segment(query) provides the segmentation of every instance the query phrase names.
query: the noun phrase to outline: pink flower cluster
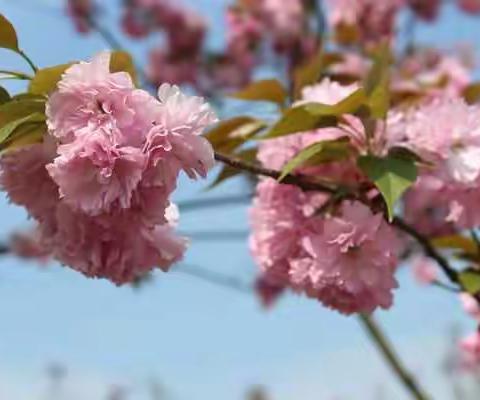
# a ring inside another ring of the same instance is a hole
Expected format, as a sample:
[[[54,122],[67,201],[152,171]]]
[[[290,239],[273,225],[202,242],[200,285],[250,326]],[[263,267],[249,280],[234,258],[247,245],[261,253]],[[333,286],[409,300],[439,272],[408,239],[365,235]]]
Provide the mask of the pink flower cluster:
[[[175,86],[162,85],[158,92],[158,100],[146,92],[135,88],[129,75],[123,72],[109,73],[110,53],[101,53],[90,62],[75,64],[66,71],[56,90],[49,98],[46,109],[49,132],[42,144],[34,144],[6,154],[0,158],[0,183],[14,203],[24,206],[39,223],[42,244],[62,263],[92,277],[105,277],[118,284],[127,283],[156,267],[166,270],[184,254],[186,240],[176,236],[172,230],[177,216],[169,198],[175,187],[179,172],[183,170],[192,178],[205,175],[214,164],[213,150],[208,142],[200,135],[204,128],[216,120],[208,105],[200,98],[184,96]]]
[[[336,30],[338,40],[339,38],[341,43],[345,37],[347,42],[353,39],[366,44],[372,43],[376,43],[386,38],[392,39],[395,34],[396,25],[401,12],[408,7],[418,18],[428,22],[433,22],[438,17],[442,4],[442,0],[384,0],[380,1],[374,0],[328,0],[328,21],[330,26]],[[470,14],[480,14],[480,0],[456,0],[459,9]]]
[[[66,10],[68,15],[71,17],[77,31],[83,34],[87,33],[91,30],[91,26],[89,20],[96,11],[96,7],[93,0],[67,0],[67,6]]]
[[[307,16],[302,0],[293,0],[286,2],[282,0],[263,0],[259,2],[242,1],[228,8],[226,12],[226,22],[227,26],[225,51],[218,53],[208,53],[204,45],[207,26],[202,18],[192,11],[170,0],[129,0],[125,4],[122,22],[124,32],[134,38],[142,38],[153,32],[160,31],[165,34],[165,44],[151,50],[146,73],[150,81],[155,84],[167,81],[172,83],[193,85],[201,92],[211,94],[212,90],[237,88],[249,82],[252,73],[261,56],[258,51],[261,44],[266,42],[274,48],[276,52],[288,56],[294,62],[300,62],[304,57],[314,53],[319,42],[314,35],[306,34],[305,29]]]
[[[175,2],[168,0],[131,0],[126,2],[122,23],[123,28],[125,33],[134,38],[142,38],[155,31],[160,31],[164,33],[166,38],[166,46],[154,48],[150,53],[146,74],[150,82],[155,85],[160,85],[163,81],[177,84],[186,83],[195,84],[200,60],[200,52],[202,48],[206,31],[206,24],[201,16]]]
[[[478,371],[480,366],[480,331],[478,328],[475,332],[462,339],[459,344],[460,351],[459,358],[461,368],[466,371]],[[464,311],[474,320],[476,324],[480,324],[480,306],[476,298],[466,293],[462,293],[460,296],[460,300],[462,304]]]
[[[371,312],[378,307],[389,308],[392,303],[392,291],[397,285],[394,274],[398,261],[400,244],[393,230],[384,219],[381,213],[375,214],[365,205],[356,201],[343,201],[327,212],[318,213],[330,198],[326,193],[304,192],[296,186],[281,184],[272,179],[264,179],[259,182],[251,213],[252,235],[250,240],[252,252],[265,278],[279,287],[287,287],[317,299],[327,306],[346,314],[358,312]],[[311,144],[323,140],[348,137],[359,152],[363,151],[365,138],[357,129],[357,120],[353,117],[346,119],[354,126],[318,130],[267,141],[261,143],[258,158],[265,167],[280,169],[301,150]],[[306,167],[299,170],[304,174],[346,183],[359,182],[365,179],[354,163],[348,160],[315,167]],[[337,103],[355,90],[356,86],[342,86],[325,79],[322,83],[304,90],[304,101],[314,101],[330,104]]]
[[[467,229],[478,226],[480,222],[480,214],[477,206],[480,196],[480,107],[467,105],[463,99],[453,97],[435,99],[409,112],[404,121],[404,130],[406,137],[406,144],[427,163],[419,180],[407,195],[405,212],[406,218],[426,234],[450,233],[454,228]]]

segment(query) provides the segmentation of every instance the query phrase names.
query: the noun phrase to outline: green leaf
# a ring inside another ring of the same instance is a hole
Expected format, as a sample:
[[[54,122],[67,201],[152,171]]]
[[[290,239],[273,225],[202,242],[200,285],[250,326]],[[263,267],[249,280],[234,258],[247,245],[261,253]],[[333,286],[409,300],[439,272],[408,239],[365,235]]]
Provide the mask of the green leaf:
[[[458,277],[461,284],[464,289],[470,294],[475,295],[480,292],[480,272],[474,269],[470,268],[459,273]]]
[[[16,129],[10,136],[6,141],[0,144],[0,151],[4,152],[28,145],[36,143],[42,143],[43,138],[47,131],[47,127],[44,122],[40,123],[29,123],[27,122]]]
[[[12,121],[8,123],[0,128],[0,144],[6,141],[13,132],[22,125],[26,123],[33,122],[41,122],[45,121],[45,115],[40,113],[35,113],[25,117]]]
[[[278,137],[300,132],[326,127],[336,126],[338,123],[338,118],[345,114],[354,114],[358,109],[362,107],[367,99],[364,90],[360,88],[340,102],[334,105],[329,105],[318,103],[308,103],[288,109],[281,118],[263,138],[266,139]]]
[[[1,105],[0,106],[0,127],[1,127],[10,122],[17,120],[35,113],[45,114],[45,98],[39,98],[35,95],[27,95],[25,94],[21,97],[15,97],[10,101]]]
[[[207,191],[217,186],[232,177],[246,173],[240,169],[234,168],[230,166],[224,165],[221,170],[214,182],[208,186]],[[239,152],[233,155],[236,158],[238,158],[246,162],[252,163],[256,161],[257,149],[255,148],[249,148],[251,149],[246,149]]]
[[[282,181],[286,176],[297,168],[306,164],[311,165],[317,165],[323,163],[342,160],[347,158],[351,153],[351,146],[348,138],[342,138],[335,140],[328,140],[316,143],[313,144],[304,149],[288,162],[282,170],[281,176],[279,177],[278,181]]]
[[[61,78],[63,74],[73,63],[68,63],[38,70],[33,78],[30,83],[28,89],[30,93],[40,95],[44,94],[48,94],[56,89],[57,85]]]
[[[282,108],[287,97],[287,93],[285,89],[281,83],[277,80],[272,79],[270,80],[263,80],[252,83],[246,87],[242,90],[230,96],[241,100],[256,101],[262,101],[273,102],[277,104]]]
[[[13,26],[10,21],[6,19],[4,15],[0,14],[0,48],[4,48],[12,50],[16,52],[20,52],[18,44],[18,40],[16,32]]]
[[[110,72],[114,73],[117,72],[127,72],[131,77],[134,84],[138,87],[138,81],[135,64],[134,65],[133,59],[129,53],[124,51],[115,51],[111,53],[110,66]]]
[[[0,105],[5,103],[9,101],[11,99],[9,94],[7,90],[4,88],[0,86]]]
[[[246,116],[239,116],[228,120],[224,120],[219,123],[205,135],[216,151],[220,151],[229,153],[241,145],[247,140],[254,136],[266,127],[266,124],[262,121]]]
[[[295,99],[301,98],[303,88],[318,82],[322,75],[322,72],[330,65],[343,61],[342,56],[337,53],[325,53],[321,50],[312,58],[302,65],[296,68],[294,72],[294,93]]]
[[[364,86],[369,98],[368,104],[371,110],[371,114],[374,118],[383,119],[385,118],[390,107],[390,68],[391,58],[390,49],[387,44],[382,44],[374,54],[374,63],[364,83]]]
[[[438,237],[432,239],[431,241],[434,246],[441,248],[453,249],[462,250],[466,253],[471,254],[476,254],[478,249],[476,244],[472,239],[465,237],[461,235],[448,235],[444,236]]]
[[[392,220],[395,203],[400,197],[415,181],[417,177],[417,169],[414,162],[406,159],[389,156],[385,158],[381,158],[374,156],[363,156],[358,159],[358,164],[360,168],[376,186],[381,193],[387,206],[389,219]]]
[[[321,52],[315,56],[315,57],[299,67],[294,71],[294,93],[295,99],[301,98],[303,88],[309,85],[316,83],[319,79],[321,75],[324,64],[324,58],[322,52]]]
[[[480,83],[473,83],[466,87],[463,92],[463,96],[467,102],[467,103],[472,104],[477,103],[480,99]]]
[[[29,75],[25,73],[17,71],[5,70],[0,70],[0,79],[3,80],[12,79],[25,80],[29,80],[33,78]]]

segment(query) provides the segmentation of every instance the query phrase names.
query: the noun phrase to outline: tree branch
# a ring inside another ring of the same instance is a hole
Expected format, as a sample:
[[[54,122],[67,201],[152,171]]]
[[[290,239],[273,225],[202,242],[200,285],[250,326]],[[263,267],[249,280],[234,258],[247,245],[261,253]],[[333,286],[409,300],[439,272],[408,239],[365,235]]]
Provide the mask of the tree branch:
[[[369,336],[376,345],[382,354],[385,360],[404,387],[411,395],[415,400],[428,400],[429,398],[418,384],[412,375],[407,370],[393,349],[391,344],[379,326],[372,317],[365,315],[360,315],[359,319],[362,325]]]
[[[425,254],[429,257],[436,261],[450,280],[454,283],[459,284],[458,273],[450,265],[446,258],[441,255],[433,246],[428,238],[424,236],[420,233],[414,228],[398,217],[395,217],[391,225],[393,225],[413,238],[421,245]]]
[[[218,286],[224,287],[228,289],[232,289],[238,292],[247,293],[252,293],[252,286],[245,283],[235,278],[209,270],[199,266],[190,264],[180,264],[177,269],[174,269],[174,271],[185,274],[190,276]]]
[[[249,172],[256,175],[268,177],[275,179],[279,179],[282,174],[278,171],[261,167],[253,164],[247,163],[239,159],[230,157],[217,152],[215,152],[215,159],[233,168]],[[282,183],[287,184],[295,185],[306,191],[318,191],[333,194],[339,190],[324,183],[313,181],[302,175],[298,175],[288,174],[282,179]]]
[[[183,212],[194,211],[200,209],[220,206],[235,205],[241,205],[248,204],[252,201],[253,194],[249,193],[250,194],[243,195],[243,194],[227,196],[212,198],[207,198],[190,200],[182,201],[175,203],[179,208]]]

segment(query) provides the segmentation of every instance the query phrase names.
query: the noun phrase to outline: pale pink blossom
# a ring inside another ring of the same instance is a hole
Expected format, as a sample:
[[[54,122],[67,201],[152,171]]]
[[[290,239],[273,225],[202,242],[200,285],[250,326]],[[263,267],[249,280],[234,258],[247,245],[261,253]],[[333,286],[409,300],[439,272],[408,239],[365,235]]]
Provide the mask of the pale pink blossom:
[[[433,283],[438,277],[438,268],[436,264],[430,259],[426,257],[418,255],[411,262],[411,266],[414,278],[415,278],[416,282],[422,285],[429,285]]]
[[[405,126],[405,131],[411,148],[425,160],[434,164],[437,169],[438,176],[448,181],[462,185],[474,184],[480,174],[480,109],[476,106],[467,105],[462,99],[448,98],[435,100],[417,109],[407,120]]]
[[[460,349],[460,363],[463,368],[469,371],[477,370],[480,365],[480,333],[478,330],[475,332],[461,340],[459,345]]]
[[[392,228],[387,225],[381,214],[373,215],[368,208],[358,203],[345,202],[335,216],[328,217],[314,216],[327,197],[323,194],[305,193],[295,186],[278,184],[274,180],[268,179],[259,183],[250,216],[252,227],[252,234],[250,244],[253,255],[266,279],[278,286],[286,286],[319,300],[326,305],[346,314],[357,312],[371,312],[377,307],[389,308],[392,302],[392,291],[396,286],[394,275],[399,245]]]
[[[129,36],[133,38],[138,39],[146,37],[152,30],[152,26],[149,22],[148,16],[141,10],[136,7],[127,7],[121,21],[122,28],[125,33]]]
[[[48,248],[42,244],[40,232],[38,228],[36,228],[31,230],[22,232],[15,232],[10,236],[8,246],[11,253],[20,258],[28,260],[34,260],[43,264],[46,263],[50,256],[50,252]]]
[[[208,104],[200,97],[184,95],[177,86],[164,84],[158,89],[159,106],[155,113],[153,121],[153,127],[146,136],[145,149],[149,157],[149,162],[155,165],[159,162],[167,162],[173,165],[177,164],[178,168],[183,170],[191,178],[198,176],[205,177],[208,170],[214,166],[214,156],[213,149],[209,142],[201,135],[206,127],[216,122],[217,118]]]
[[[55,216],[55,231],[46,232],[44,236],[45,243],[52,248],[53,254],[57,260],[89,277],[106,278],[118,285],[128,283],[157,267],[167,272],[171,265],[181,259],[186,248],[186,239],[176,236],[168,222],[161,225],[148,226],[139,218],[133,214],[108,215],[96,217],[92,217],[73,212],[68,206],[60,203]]]
[[[0,157],[0,183],[12,201],[25,207],[31,216],[39,222],[40,242],[44,249],[62,263],[88,276],[107,278],[117,284],[129,283],[157,267],[167,271],[172,264],[182,258],[186,245],[186,240],[175,235],[174,230],[178,216],[172,207],[169,199],[176,186],[179,173],[183,170],[192,178],[204,177],[214,163],[213,150],[207,140],[201,136],[205,128],[216,120],[215,115],[202,98],[183,95],[178,88],[167,85],[160,87],[157,100],[146,92],[134,88],[127,73],[109,73],[110,54],[102,53],[90,62],[76,64],[67,70],[54,93],[49,98],[47,106],[47,123],[49,130],[43,142],[8,152]]]
[[[356,29],[360,35],[360,39],[364,42],[377,42],[382,39],[387,38],[391,38],[395,30],[396,18],[401,8],[404,4],[404,0],[385,0],[381,1],[373,0],[329,0],[327,4],[329,9],[328,16],[329,23],[332,27],[341,29],[344,27]]]
[[[420,177],[411,189],[403,196],[404,206],[404,217],[407,222],[413,226],[420,232],[428,236],[443,236],[454,232],[454,227],[447,219],[450,212],[448,203],[439,198],[439,194],[443,192],[444,185],[441,180],[436,177],[430,175],[426,175]]]
[[[442,4],[441,0],[408,0],[408,4],[413,11],[421,18],[425,20],[430,22],[434,20],[438,17],[439,11]]]
[[[440,97],[459,97],[472,80],[471,67],[463,60],[457,56],[451,55],[444,55],[438,52],[430,50],[412,52],[414,53],[403,60],[398,70],[395,71],[392,83],[392,90],[400,94],[404,93],[408,95],[421,96],[432,99]]]
[[[141,150],[133,147],[118,148],[106,134],[100,136],[82,137],[72,143],[61,145],[58,149],[59,155],[52,164],[47,165],[47,169],[53,179],[59,187],[60,194],[72,207],[93,215],[109,211],[113,205],[123,209],[130,207],[133,194],[142,178],[146,162],[146,157]]]
[[[479,323],[480,323],[480,307],[479,303],[477,299],[471,295],[467,293],[461,293],[459,296],[462,306],[465,312]]]
[[[91,25],[89,21],[96,9],[96,7],[93,0],[67,0],[67,13],[72,19],[76,29],[78,32],[83,34],[88,33],[91,29]]]
[[[301,0],[291,0],[287,1],[281,0],[262,0],[261,4],[266,23],[270,31],[274,38],[281,47],[289,45],[302,34],[304,15],[304,7]]]
[[[480,13],[480,0],[457,0],[458,6],[464,11],[471,14],[476,14]]]
[[[145,72],[149,82],[155,85],[159,85],[164,82],[175,84],[196,84],[199,70],[198,61],[194,58],[184,58],[176,59],[168,52],[162,48],[155,48],[150,51],[148,63]]]
[[[279,184],[274,179],[265,179],[258,183],[250,214],[250,218],[252,229],[252,234],[250,238],[250,246],[252,253],[262,272],[270,282],[279,285],[287,285],[291,260],[301,253],[300,239],[304,233],[307,225],[316,224],[319,219],[313,218],[314,213],[324,202],[327,198],[325,194],[304,193],[297,186]]]
[[[10,201],[25,208],[31,216],[38,220],[48,219],[49,215],[53,213],[58,201],[58,188],[51,179],[45,167],[47,163],[51,162],[55,155],[55,148],[52,140],[47,140],[46,142],[27,146],[7,152],[0,157],[0,185],[2,190],[6,192]]]
[[[399,243],[392,228],[384,221],[382,214],[373,214],[363,203],[345,202],[338,211],[338,215],[327,217],[321,230],[305,235],[301,240],[304,256],[292,261],[292,267],[290,271],[291,283],[295,289],[321,301],[325,305],[346,314],[361,312],[371,313],[378,307],[389,309],[393,302],[393,290],[398,286],[394,276],[398,260]]]

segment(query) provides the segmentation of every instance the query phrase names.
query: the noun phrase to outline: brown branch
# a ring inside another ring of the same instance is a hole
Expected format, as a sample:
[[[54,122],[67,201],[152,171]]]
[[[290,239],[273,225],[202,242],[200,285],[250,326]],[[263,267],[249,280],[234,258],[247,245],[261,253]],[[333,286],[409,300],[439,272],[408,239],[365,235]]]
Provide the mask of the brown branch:
[[[228,289],[232,289],[238,292],[245,293],[252,293],[252,286],[245,283],[233,277],[210,270],[196,265],[188,264],[180,264],[177,268],[172,270],[204,281],[214,285],[223,287]]]
[[[252,201],[253,194],[250,193],[245,195],[243,194],[210,198],[197,199],[181,201],[175,203],[179,208],[181,212],[185,212],[192,211],[199,209],[215,207],[219,206],[236,205],[241,205],[248,204]]]
[[[395,352],[392,345],[373,318],[366,315],[360,315],[359,318],[365,330],[382,354],[388,364],[404,387],[411,395],[415,400],[428,400],[429,398],[424,392],[412,375],[408,371]]]
[[[420,233],[413,227],[406,223],[405,221],[398,217],[395,217],[391,224],[393,225],[413,238],[418,242],[423,249],[424,253],[429,257],[436,261],[442,269],[446,275],[453,283],[460,284],[457,271],[452,268],[447,260],[443,255],[439,253],[431,243],[429,239]]]
[[[275,179],[279,179],[281,175],[280,171],[265,168],[249,163],[248,163],[236,158],[232,158],[226,155],[216,152],[215,155],[216,160],[230,166],[230,167],[252,173],[256,175],[268,177]],[[282,183],[294,185],[306,191],[318,191],[333,194],[339,190],[324,183],[314,181],[302,175],[296,174],[297,175],[289,174],[282,179]]]

